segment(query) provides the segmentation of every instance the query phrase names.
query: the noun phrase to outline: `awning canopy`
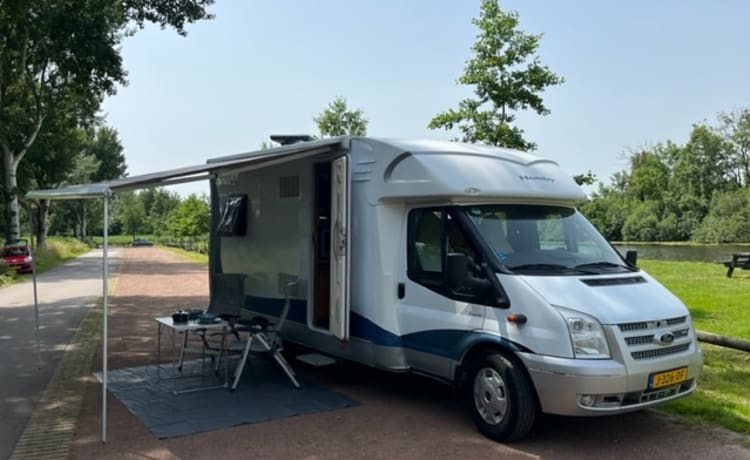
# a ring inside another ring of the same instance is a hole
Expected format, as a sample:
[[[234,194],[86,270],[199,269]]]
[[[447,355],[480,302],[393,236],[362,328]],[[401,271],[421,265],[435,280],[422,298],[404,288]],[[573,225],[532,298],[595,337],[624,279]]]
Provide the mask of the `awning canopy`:
[[[57,189],[37,190],[27,193],[26,197],[32,199],[84,199],[107,197],[113,193],[150,187],[165,186],[219,177],[223,174],[230,174],[294,160],[333,153],[349,146],[349,137],[339,137],[325,140],[287,145],[272,149],[247,153],[209,160],[206,164],[180,168],[98,183],[69,186]],[[103,314],[102,367],[102,442],[106,442],[107,425],[108,347],[108,222],[108,199],[103,199],[103,246],[102,301]],[[36,272],[34,268],[33,281],[37,332],[39,329]]]
[[[277,163],[285,162],[317,155],[334,152],[342,148],[348,147],[348,138],[344,137],[287,145],[272,149],[246,153],[211,160],[205,164],[185,167],[97,183],[67,186],[55,189],[35,190],[27,193],[26,197],[32,199],[82,199],[102,197],[117,192],[153,187],[166,186],[208,179],[226,174],[235,173]]]

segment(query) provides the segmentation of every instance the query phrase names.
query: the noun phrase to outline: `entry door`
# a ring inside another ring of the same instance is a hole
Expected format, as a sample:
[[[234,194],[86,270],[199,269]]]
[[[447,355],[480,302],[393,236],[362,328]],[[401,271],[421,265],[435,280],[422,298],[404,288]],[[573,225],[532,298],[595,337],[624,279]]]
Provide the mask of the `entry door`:
[[[331,200],[331,243],[330,276],[330,307],[329,326],[331,333],[341,340],[347,340],[349,331],[349,258],[350,246],[349,231],[350,227],[349,214],[349,179],[348,156],[342,156],[332,161]]]

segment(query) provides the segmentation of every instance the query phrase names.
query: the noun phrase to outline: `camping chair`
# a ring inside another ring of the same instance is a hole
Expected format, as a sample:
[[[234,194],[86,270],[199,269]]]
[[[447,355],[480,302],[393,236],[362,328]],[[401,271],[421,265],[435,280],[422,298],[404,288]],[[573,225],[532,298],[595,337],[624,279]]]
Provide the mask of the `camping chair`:
[[[239,340],[239,336],[234,330],[234,322],[240,318],[240,313],[245,301],[245,274],[227,273],[216,273],[214,277],[209,305],[205,314],[210,317],[217,317],[229,323],[229,333],[233,333]],[[211,344],[210,337],[222,334],[215,332],[209,335],[206,329],[200,329],[196,331],[202,340],[203,347],[202,352],[211,351],[216,353],[219,357],[215,361],[215,372],[218,372],[223,351],[221,345]],[[178,370],[182,370],[185,353],[188,349],[188,333],[186,330],[180,355]],[[213,353],[210,358],[214,359]]]
[[[279,318],[275,323],[263,317],[257,317],[247,320],[239,319],[234,331],[247,332],[248,336],[242,349],[242,354],[234,375],[234,380],[230,390],[235,391],[250,353],[259,353],[270,354],[285,372],[296,388],[301,388],[291,367],[281,353],[282,349],[281,338],[279,334],[283,327],[289,312],[291,301],[289,291],[297,285],[297,280],[286,285],[284,290],[285,300]]]

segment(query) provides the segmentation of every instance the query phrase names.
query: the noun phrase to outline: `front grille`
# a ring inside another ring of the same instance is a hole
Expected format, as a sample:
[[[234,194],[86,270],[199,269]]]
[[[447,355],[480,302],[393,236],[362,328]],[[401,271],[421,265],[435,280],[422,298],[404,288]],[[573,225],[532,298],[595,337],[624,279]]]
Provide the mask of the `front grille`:
[[[635,322],[629,323],[622,323],[617,326],[624,332],[647,329],[655,329],[668,326],[685,323],[688,317],[684,316],[683,317],[671,318],[663,320]]]
[[[653,343],[653,340],[654,336],[652,335],[646,335],[642,336],[628,337],[625,339],[627,344],[632,346],[633,345],[648,344]]]
[[[667,355],[672,354],[683,352],[689,349],[691,343],[685,343],[678,345],[674,346],[648,350],[631,352],[631,356],[636,360],[647,359],[655,358]]]
[[[622,335],[626,347],[632,358],[636,360],[651,359],[683,352],[689,349],[692,339],[690,331],[688,316],[683,316],[656,320],[625,323],[618,324],[617,326]]]

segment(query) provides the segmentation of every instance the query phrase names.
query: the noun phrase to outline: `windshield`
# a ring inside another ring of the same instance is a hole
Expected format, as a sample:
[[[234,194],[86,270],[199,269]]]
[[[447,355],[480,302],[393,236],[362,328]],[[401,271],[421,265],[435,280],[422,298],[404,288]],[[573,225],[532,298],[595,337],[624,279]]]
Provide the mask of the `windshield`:
[[[2,251],[2,256],[24,256],[28,254],[28,249],[23,247],[5,247]]]
[[[500,262],[515,273],[539,274],[575,274],[614,273],[635,270],[626,266],[620,256],[588,221],[574,208],[554,206],[524,205],[478,205],[463,207]]]

